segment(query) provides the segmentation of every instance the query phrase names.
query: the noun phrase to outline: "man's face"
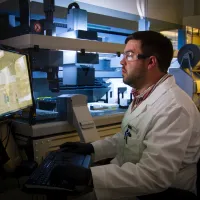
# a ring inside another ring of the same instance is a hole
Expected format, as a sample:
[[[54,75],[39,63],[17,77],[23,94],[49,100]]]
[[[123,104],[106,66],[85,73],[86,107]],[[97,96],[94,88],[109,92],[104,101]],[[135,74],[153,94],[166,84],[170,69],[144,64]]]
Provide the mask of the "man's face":
[[[139,54],[143,54],[141,51],[141,41],[137,40],[129,40],[125,47],[124,51],[125,55],[124,57],[121,61],[122,68],[122,72],[123,82],[128,85],[137,89],[144,81],[148,71],[146,59],[138,59],[137,55]]]

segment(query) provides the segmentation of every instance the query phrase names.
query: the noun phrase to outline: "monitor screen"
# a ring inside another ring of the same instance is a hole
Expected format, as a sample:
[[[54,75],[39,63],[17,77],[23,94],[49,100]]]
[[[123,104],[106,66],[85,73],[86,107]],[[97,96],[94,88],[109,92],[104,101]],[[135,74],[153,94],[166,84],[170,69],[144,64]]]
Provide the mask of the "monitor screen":
[[[16,52],[11,51],[3,50],[0,49],[0,118],[13,113],[17,111],[21,110],[30,106],[32,106],[33,102],[32,94],[31,85],[29,74],[29,63],[26,55]]]

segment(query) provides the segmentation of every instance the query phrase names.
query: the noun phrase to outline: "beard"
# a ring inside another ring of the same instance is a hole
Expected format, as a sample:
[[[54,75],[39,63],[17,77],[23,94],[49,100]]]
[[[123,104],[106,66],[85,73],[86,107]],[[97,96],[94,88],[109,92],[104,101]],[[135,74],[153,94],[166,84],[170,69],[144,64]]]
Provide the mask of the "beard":
[[[142,85],[145,80],[146,74],[146,69],[142,68],[139,71],[135,72],[130,72],[128,75],[127,73],[123,75],[121,76],[123,76],[123,80],[124,84],[128,85],[136,89],[139,89]]]

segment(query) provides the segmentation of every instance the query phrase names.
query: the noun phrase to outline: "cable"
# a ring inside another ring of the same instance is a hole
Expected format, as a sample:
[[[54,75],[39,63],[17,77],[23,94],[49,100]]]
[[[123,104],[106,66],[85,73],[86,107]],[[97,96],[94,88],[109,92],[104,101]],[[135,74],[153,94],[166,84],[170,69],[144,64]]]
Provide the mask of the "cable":
[[[1,140],[3,142],[7,139],[8,135],[7,133],[5,137],[5,138]],[[2,135],[3,135],[3,134],[2,133]]]
[[[7,127],[7,138],[6,136],[7,140],[5,146],[5,151],[7,148],[10,136],[10,130],[8,126]]]
[[[3,138],[3,134],[0,128],[1,139],[0,137],[2,144],[8,137],[8,131],[4,139]]]
[[[143,19],[144,17],[144,15],[143,15],[141,7],[140,2],[139,0],[136,0],[136,4],[139,16],[140,16],[140,19]]]
[[[11,132],[12,125],[12,121],[10,124],[10,128],[8,124],[7,128],[7,132],[8,138],[6,142],[5,149],[6,149],[9,141],[10,135],[12,131]]]
[[[75,2],[68,5],[68,15],[71,8],[72,9],[74,6],[76,9],[80,9],[79,5],[77,5],[79,4]]]
[[[3,134],[0,127],[0,140],[3,141],[2,138],[3,138]]]

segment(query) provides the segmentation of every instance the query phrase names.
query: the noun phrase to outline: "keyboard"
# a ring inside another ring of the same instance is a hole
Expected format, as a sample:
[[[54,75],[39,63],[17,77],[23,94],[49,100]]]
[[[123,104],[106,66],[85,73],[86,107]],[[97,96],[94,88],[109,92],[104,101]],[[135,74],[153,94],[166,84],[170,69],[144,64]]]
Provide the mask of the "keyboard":
[[[70,183],[65,183],[61,185],[51,185],[49,179],[52,170],[55,166],[60,164],[63,165],[69,163],[73,163],[71,164],[82,166],[86,168],[89,168],[91,163],[91,156],[89,155],[83,155],[65,152],[60,152],[56,151],[58,152],[50,152],[49,154],[39,166],[31,175],[28,179],[24,186],[25,191],[30,192],[34,189],[35,190],[40,191],[38,190],[49,191],[58,191],[75,192],[76,190],[76,186]]]

